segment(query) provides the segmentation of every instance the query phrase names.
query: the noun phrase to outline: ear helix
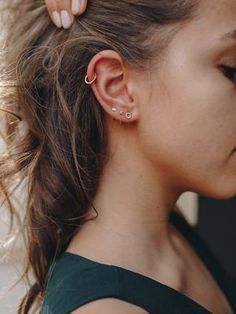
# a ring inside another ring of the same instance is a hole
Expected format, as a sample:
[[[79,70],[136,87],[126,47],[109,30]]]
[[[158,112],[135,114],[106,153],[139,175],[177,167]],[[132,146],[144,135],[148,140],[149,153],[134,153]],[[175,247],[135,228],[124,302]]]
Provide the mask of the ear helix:
[[[87,85],[91,85],[96,79],[97,78],[96,73],[95,74],[94,78],[90,81],[88,81],[88,76],[86,75],[84,80]]]
[[[128,111],[126,112],[125,112],[121,110],[120,112],[119,110],[119,114],[121,115],[125,115],[126,119],[130,120],[132,117],[132,113]],[[88,80],[88,76],[86,75],[84,80],[87,85],[91,85],[96,79],[97,78],[96,73],[95,74],[94,78],[90,81]],[[116,112],[118,111],[117,108],[113,107],[111,110],[113,111],[111,112]]]

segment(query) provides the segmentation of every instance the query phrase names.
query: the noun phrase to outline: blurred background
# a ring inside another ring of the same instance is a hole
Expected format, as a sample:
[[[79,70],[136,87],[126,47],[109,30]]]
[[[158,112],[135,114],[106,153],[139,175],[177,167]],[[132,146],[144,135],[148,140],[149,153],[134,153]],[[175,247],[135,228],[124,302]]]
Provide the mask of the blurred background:
[[[26,291],[26,285],[22,283],[22,282],[15,287],[11,291],[7,292],[11,285],[15,283],[22,273],[24,264],[23,255],[24,250],[23,241],[22,237],[19,236],[20,231],[19,226],[15,225],[13,231],[11,235],[7,235],[8,231],[9,221],[9,216],[4,207],[4,205],[0,204],[0,314],[16,314],[18,305],[20,300]],[[23,190],[23,186],[14,192],[14,205],[17,205],[19,212],[22,216],[24,212],[24,195],[27,195]],[[4,143],[0,139],[0,154],[4,149]],[[0,125],[0,131],[2,126]]]

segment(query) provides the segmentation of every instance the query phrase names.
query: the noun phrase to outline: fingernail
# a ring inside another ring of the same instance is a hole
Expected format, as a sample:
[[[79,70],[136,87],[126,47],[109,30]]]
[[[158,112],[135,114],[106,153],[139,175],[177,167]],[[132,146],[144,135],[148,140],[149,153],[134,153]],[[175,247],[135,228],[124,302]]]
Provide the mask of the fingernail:
[[[69,14],[66,10],[62,10],[61,12],[61,16],[62,26],[66,29],[70,27],[73,21]]]
[[[75,14],[79,13],[80,7],[80,3],[81,5],[80,0],[72,0],[72,13]]]
[[[53,11],[52,14],[52,19],[55,25],[59,28],[63,27],[62,26],[61,20],[59,12],[55,11]]]

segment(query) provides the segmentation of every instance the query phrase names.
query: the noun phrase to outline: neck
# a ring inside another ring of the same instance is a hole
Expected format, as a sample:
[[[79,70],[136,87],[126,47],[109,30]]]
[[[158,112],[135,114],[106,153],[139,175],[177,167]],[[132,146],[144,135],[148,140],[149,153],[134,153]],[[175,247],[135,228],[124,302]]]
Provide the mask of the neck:
[[[178,235],[175,229],[169,222],[169,215],[174,208],[177,200],[182,192],[177,189],[173,182],[180,183],[176,179],[167,177],[168,169],[161,169],[157,162],[152,162],[142,154],[137,141],[138,137],[126,134],[115,133],[114,128],[112,133],[115,137],[110,142],[109,162],[105,165],[93,203],[98,213],[97,218],[93,208],[88,208],[88,218],[95,218],[84,223],[69,245],[68,250],[106,264],[117,265],[157,279],[179,290],[183,282],[184,264],[181,256]]]
[[[128,155],[126,150],[119,149],[119,156],[115,154],[106,166],[103,172],[98,190],[93,203],[98,212],[98,216],[94,221],[90,221],[93,225],[92,229],[96,228],[104,238],[107,245],[114,249],[118,254],[132,250],[133,256],[146,256],[155,261],[157,256],[163,250],[171,246],[170,239],[170,227],[168,221],[170,213],[174,208],[176,202],[180,194],[175,191],[169,185],[165,174],[160,171],[155,171],[152,166],[136,153]],[[94,211],[92,208],[91,213],[94,218]]]
[[[126,151],[119,150],[119,156],[113,153],[113,157],[105,167],[102,175],[97,193],[93,201],[93,204],[98,212],[98,217],[85,223],[71,243],[68,249],[73,252],[83,255],[107,264],[113,264],[142,273],[179,289],[179,285],[183,280],[179,278],[182,276],[183,263],[178,248],[178,237],[174,228],[168,223],[170,212],[173,210],[179,195],[168,183],[166,176],[159,171],[154,170],[147,162],[136,153],[132,155],[128,155]],[[94,211],[91,207],[88,212],[88,218],[96,216]]]
[[[168,221],[170,213],[173,210],[179,195],[175,193],[171,193],[165,186],[161,177],[153,176],[153,169],[148,169],[135,164],[135,160],[127,159],[125,163],[119,164],[115,162],[109,164],[106,168],[101,179],[101,183],[95,198],[93,202],[97,210],[99,215],[96,219],[98,224],[102,226],[110,226],[112,230],[116,230],[121,235],[132,237],[138,241],[148,241],[149,245],[153,244],[154,246],[159,245],[164,242],[168,235]]]

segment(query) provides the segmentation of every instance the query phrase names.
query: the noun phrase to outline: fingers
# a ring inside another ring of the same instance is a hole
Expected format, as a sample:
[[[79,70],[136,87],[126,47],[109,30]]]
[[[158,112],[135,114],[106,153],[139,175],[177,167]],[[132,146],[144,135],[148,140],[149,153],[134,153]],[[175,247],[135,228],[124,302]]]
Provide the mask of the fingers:
[[[71,10],[71,0],[45,0],[48,12],[52,20],[56,26],[60,28],[62,27],[66,29],[68,29],[72,24],[74,20],[74,17]]]
[[[72,24],[74,20],[74,15],[78,16],[84,13],[87,7],[88,1],[89,0],[45,0],[48,12],[52,20],[56,26],[60,28],[62,27],[66,29],[70,27]]]
[[[77,16],[78,16],[84,13],[87,7],[87,2],[89,1],[85,0],[72,0],[72,13]]]

